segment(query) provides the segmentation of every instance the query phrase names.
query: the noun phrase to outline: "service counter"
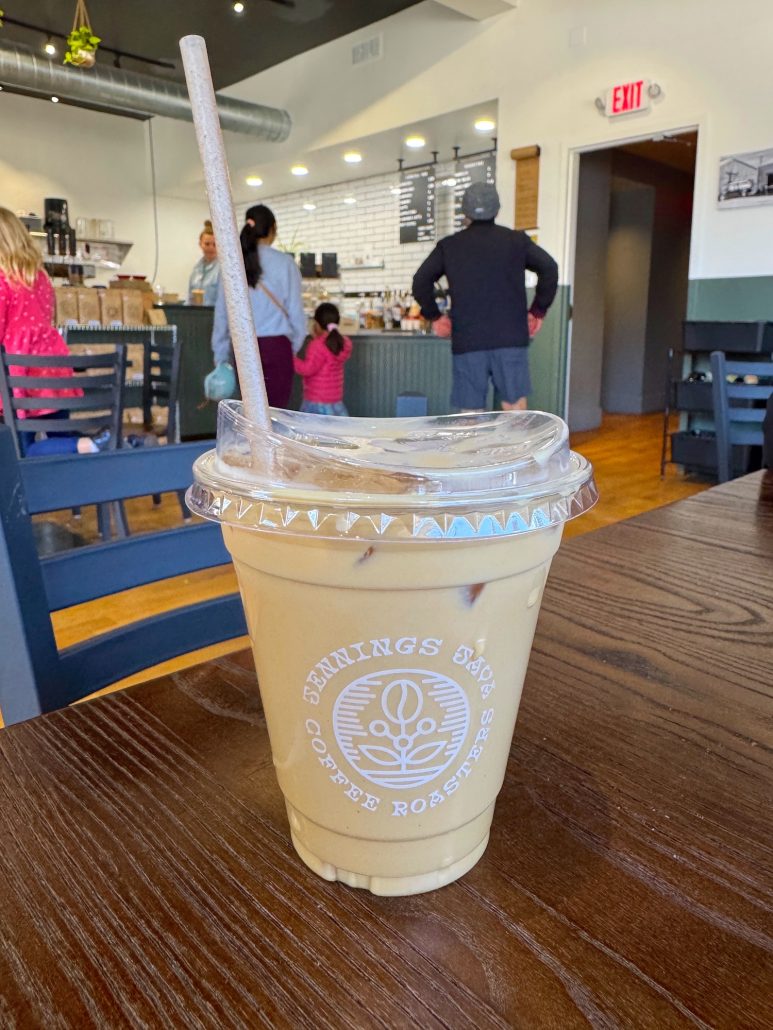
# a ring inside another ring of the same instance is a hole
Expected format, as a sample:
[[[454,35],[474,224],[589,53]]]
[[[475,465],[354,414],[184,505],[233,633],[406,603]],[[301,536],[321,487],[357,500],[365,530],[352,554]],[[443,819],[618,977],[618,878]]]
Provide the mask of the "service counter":
[[[346,366],[344,400],[352,416],[394,417],[397,395],[403,392],[415,392],[427,395],[429,415],[448,413],[451,384],[451,360],[450,341],[429,335],[382,331],[352,334],[354,346],[352,356]],[[202,382],[212,367],[211,338],[214,308],[205,306],[165,305],[168,324],[177,326],[181,349],[179,408],[180,437],[185,440],[214,436],[216,429],[216,405],[205,401]],[[296,376],[291,403],[291,407],[299,407],[301,399],[301,381]]]

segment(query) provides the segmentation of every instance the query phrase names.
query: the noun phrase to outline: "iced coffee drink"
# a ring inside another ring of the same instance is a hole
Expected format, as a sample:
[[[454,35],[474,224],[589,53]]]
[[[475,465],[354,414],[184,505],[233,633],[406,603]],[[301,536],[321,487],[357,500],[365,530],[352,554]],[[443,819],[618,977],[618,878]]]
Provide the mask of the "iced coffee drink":
[[[590,465],[568,449],[566,424],[548,413],[516,412],[399,420],[338,419],[273,411],[273,431],[266,440],[241,415],[237,401],[221,404],[217,450],[198,460],[190,501],[193,511],[221,522],[243,597],[279,785],[285,797],[293,843],[302,860],[321,876],[387,895],[416,893],[442,886],[464,874],[485,851],[496,798],[503,780],[543,588],[566,521],[588,509],[596,499]]]

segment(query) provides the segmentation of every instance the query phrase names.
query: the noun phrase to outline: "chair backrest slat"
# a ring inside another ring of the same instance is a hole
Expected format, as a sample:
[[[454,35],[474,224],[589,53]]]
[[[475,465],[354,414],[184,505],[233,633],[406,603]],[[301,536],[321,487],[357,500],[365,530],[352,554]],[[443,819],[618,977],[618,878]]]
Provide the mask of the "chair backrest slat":
[[[179,387],[181,352],[180,342],[174,329],[168,339],[154,339],[145,350],[144,368],[143,406],[146,419],[150,417],[150,408],[155,405],[167,408],[167,418],[166,435],[169,442],[175,442],[177,434],[177,407]]]
[[[764,408],[743,408],[732,406],[728,407],[728,417],[731,425],[741,423],[757,423],[761,424],[764,420],[766,412]]]
[[[733,477],[733,445],[755,446],[764,444],[763,423],[766,414],[763,408],[754,406],[755,402],[767,400],[773,393],[773,362],[728,360],[723,351],[712,351],[711,356],[713,410],[717,448],[717,465],[719,482],[725,482]],[[769,384],[748,384],[740,382],[728,383],[727,375],[743,376],[750,375],[769,380]]]
[[[736,446],[759,446],[763,443],[763,439],[761,429],[747,426],[738,426],[733,430],[731,443]]]
[[[16,423],[19,430],[32,432],[73,434],[80,433],[88,435],[98,433],[106,427],[112,425],[112,415],[96,415],[92,417],[78,417],[77,419],[27,418]],[[65,455],[59,460],[70,460]],[[71,458],[81,457],[72,454]]]
[[[57,410],[76,411],[111,410],[115,390],[100,388],[89,392],[84,397],[68,397],[58,396],[54,398],[37,396],[20,398],[14,397],[13,402],[13,411],[39,410],[43,407],[53,407]],[[72,428],[76,428],[75,423]]]
[[[116,379],[115,371],[82,376],[77,374],[72,376],[12,375],[7,376],[9,386],[13,389],[40,389],[47,388],[60,389],[77,387],[83,389],[112,388]]]
[[[769,385],[765,385],[741,383],[727,383],[726,388],[726,392],[729,400],[739,400],[743,401],[754,400],[766,400],[773,389],[773,382]]]
[[[247,631],[242,604],[238,594],[231,594],[167,612],[76,645],[61,652],[60,659],[64,680],[75,693],[87,681],[91,693],[148,667],[148,656],[152,654],[154,665],[180,655],[231,638],[244,635]]]
[[[57,553],[41,562],[49,609],[55,611],[111,594],[168,578],[228,563],[230,558],[223,542],[221,528],[213,523],[201,523],[161,532],[145,534]]]
[[[761,377],[770,377],[772,373],[773,362],[754,359],[746,361],[740,361],[736,359],[729,360],[725,356],[725,373],[731,375],[753,375]]]
[[[68,457],[42,457],[25,459],[20,467],[29,512],[33,514],[133,497],[187,489],[192,481],[192,466],[197,457],[213,447],[213,440],[169,446],[146,448],[140,451],[124,450]],[[135,460],[141,453],[143,461]]]
[[[50,368],[54,367],[69,368],[82,371],[91,368],[107,368],[115,366],[115,351],[96,354],[42,355],[25,354],[2,351],[2,362],[5,367]]]

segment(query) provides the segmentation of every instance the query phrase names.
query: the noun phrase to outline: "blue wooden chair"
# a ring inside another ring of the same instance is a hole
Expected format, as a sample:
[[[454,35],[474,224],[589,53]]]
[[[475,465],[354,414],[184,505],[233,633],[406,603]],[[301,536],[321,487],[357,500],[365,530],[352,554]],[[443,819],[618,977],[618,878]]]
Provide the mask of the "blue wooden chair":
[[[24,432],[44,432],[50,434],[94,434],[107,427],[111,432],[110,449],[120,448],[123,410],[122,399],[126,365],[126,347],[120,344],[111,352],[94,355],[36,355],[12,353],[0,350],[0,396],[3,402],[5,420],[11,430],[17,454],[22,455],[24,451],[20,434]],[[43,388],[79,388],[83,396],[46,398],[16,396],[15,390],[39,390]],[[20,417],[22,413],[42,407],[53,408],[62,413],[58,418]],[[14,375],[11,371],[13,367],[37,370],[39,374],[30,374],[27,370]],[[65,378],[54,373],[63,369],[71,370],[73,374]],[[71,411],[77,418],[68,417]]]
[[[169,340],[154,337],[144,348],[143,377],[143,413],[144,429],[149,430],[153,429],[152,406],[166,407],[166,425],[158,430],[159,435],[166,437],[168,443],[178,443],[178,404],[181,352],[180,341],[175,336]]]
[[[143,377],[143,413],[144,429],[154,430],[152,411],[154,406],[166,408],[166,425],[155,430],[160,435],[166,437],[167,444],[178,443],[178,401],[181,353],[180,341],[175,332],[169,340],[153,337],[144,350]],[[190,515],[185,503],[184,491],[177,493],[183,518],[188,519]],[[153,502],[157,507],[161,502],[161,495],[154,495]]]
[[[239,594],[232,594],[146,618],[59,651],[56,646],[50,613],[143,584],[230,562],[217,524],[201,523],[84,547],[39,560],[36,552],[31,519],[33,514],[186,488],[192,480],[192,462],[211,445],[212,441],[69,457],[17,459],[11,429],[0,426],[0,596],[3,600],[0,628],[0,711],[7,725],[68,704],[140,670],[195,649],[245,634],[246,628]]]
[[[109,449],[120,448],[122,441],[123,394],[126,367],[126,346],[118,345],[111,352],[99,354],[40,355],[14,354],[0,349],[0,396],[3,402],[3,418],[11,431],[17,455],[24,456],[23,434],[36,433],[75,435],[82,433],[94,434],[107,427],[111,434]],[[112,536],[111,517],[118,537],[130,534],[122,504],[98,505],[98,518],[101,535],[106,541]],[[38,390],[45,387],[80,388],[82,397],[37,398],[15,396],[15,390]],[[58,417],[38,418],[20,417],[20,413],[50,406],[60,413]],[[73,374],[66,378],[54,374],[56,370],[69,369]],[[10,370],[15,367],[24,370],[14,375]],[[38,370],[41,374],[28,374],[31,369]],[[68,417],[71,411],[76,418]]]
[[[773,361],[747,360],[728,360],[724,352],[715,351],[711,353],[713,409],[717,447],[718,482],[725,482],[733,478],[733,447],[738,445],[763,446],[763,424],[766,414],[765,406],[761,402],[766,401],[773,393]],[[728,375],[740,377],[749,375],[757,377],[761,381],[755,384],[727,381]]]

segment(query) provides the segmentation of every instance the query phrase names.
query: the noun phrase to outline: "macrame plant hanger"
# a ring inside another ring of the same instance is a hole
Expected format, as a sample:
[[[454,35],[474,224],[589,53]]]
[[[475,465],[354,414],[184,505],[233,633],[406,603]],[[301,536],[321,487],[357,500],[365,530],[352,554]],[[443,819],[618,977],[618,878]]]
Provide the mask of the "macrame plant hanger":
[[[85,0],[77,0],[71,33],[68,39],[69,50],[65,57],[65,62],[74,64],[81,67],[92,67],[96,60],[96,49],[100,39],[94,36]]]

